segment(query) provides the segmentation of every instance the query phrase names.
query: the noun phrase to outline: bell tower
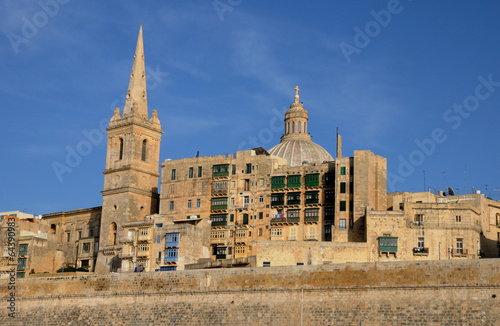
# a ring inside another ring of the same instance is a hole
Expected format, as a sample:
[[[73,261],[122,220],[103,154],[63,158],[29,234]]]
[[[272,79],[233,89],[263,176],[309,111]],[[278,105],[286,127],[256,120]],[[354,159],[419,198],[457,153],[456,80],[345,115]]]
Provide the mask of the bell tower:
[[[311,135],[307,132],[308,112],[303,107],[303,103],[299,103],[299,97],[298,93],[300,90],[297,85],[295,88],[296,93],[294,97],[294,103],[291,104],[289,110],[285,112],[285,133],[280,140],[294,139],[298,139],[311,140]]]
[[[157,111],[153,110],[150,119],[148,113],[142,26],[141,24],[123,114],[120,114],[120,109],[116,107],[108,127],[106,166],[104,172],[104,182],[102,211],[98,257],[95,269],[97,273],[106,273],[114,271],[121,267],[121,261],[118,255],[121,251],[121,241],[123,237],[123,224],[143,220],[145,215],[157,213],[159,204],[158,184],[159,178],[159,155],[162,130]]]

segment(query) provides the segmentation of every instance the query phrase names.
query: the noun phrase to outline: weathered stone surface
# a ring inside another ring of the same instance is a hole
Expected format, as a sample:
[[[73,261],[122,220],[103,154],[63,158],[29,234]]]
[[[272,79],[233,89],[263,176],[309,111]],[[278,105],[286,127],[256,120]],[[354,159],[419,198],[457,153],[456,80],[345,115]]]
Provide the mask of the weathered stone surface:
[[[336,265],[191,271],[176,272],[97,275],[16,280],[16,319],[9,318],[6,312],[0,314],[0,325],[60,325],[64,324],[81,325],[108,324],[118,325],[169,324],[173,317],[188,316],[174,320],[176,325],[357,325],[361,317],[368,316],[363,325],[495,325],[500,318],[499,298],[500,288],[499,259],[446,261],[348,264]],[[0,292],[4,298],[8,298],[7,281],[1,281]]]

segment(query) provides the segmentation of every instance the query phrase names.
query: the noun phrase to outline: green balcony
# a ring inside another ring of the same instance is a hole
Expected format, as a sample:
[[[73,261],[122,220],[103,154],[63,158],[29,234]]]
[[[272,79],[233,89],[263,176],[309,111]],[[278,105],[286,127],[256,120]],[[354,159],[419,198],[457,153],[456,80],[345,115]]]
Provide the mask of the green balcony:
[[[229,164],[224,164],[220,165],[214,165],[212,169],[213,172],[212,177],[222,177],[229,176]]]
[[[398,251],[398,247],[397,242],[398,238],[396,237],[380,237],[379,240],[379,251],[382,252],[396,252]]]
[[[285,182],[285,177],[283,176],[275,176],[277,177],[272,177],[271,181],[271,185],[272,189],[283,189],[286,187]]]
[[[228,205],[226,204],[222,205],[212,205],[211,208],[212,211],[223,210],[227,210]]]
[[[306,177],[306,187],[315,187],[319,186],[319,174],[307,174]]]
[[[306,216],[305,218],[305,222],[318,222],[319,220],[319,216]]]
[[[222,217],[224,218],[218,217],[211,217],[211,222],[212,222],[211,226],[226,226],[227,224],[227,217]]]
[[[292,176],[288,176],[288,188],[297,188],[301,187],[301,175],[290,175]]]

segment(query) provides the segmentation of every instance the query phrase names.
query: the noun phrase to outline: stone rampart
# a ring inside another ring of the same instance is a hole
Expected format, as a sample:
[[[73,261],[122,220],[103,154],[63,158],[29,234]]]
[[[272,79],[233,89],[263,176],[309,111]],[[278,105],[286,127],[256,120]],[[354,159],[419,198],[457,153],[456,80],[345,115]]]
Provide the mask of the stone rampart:
[[[122,325],[170,324],[173,317],[187,316],[174,320],[176,325],[359,325],[360,318],[367,316],[362,325],[496,325],[500,317],[500,260],[485,259],[427,262],[354,263],[317,266],[298,266],[143,273],[74,276],[25,279],[16,279],[16,318],[8,317],[7,302],[10,292],[7,280],[0,281],[0,294],[4,302],[0,318],[0,325],[68,325],[90,325],[99,324]]]

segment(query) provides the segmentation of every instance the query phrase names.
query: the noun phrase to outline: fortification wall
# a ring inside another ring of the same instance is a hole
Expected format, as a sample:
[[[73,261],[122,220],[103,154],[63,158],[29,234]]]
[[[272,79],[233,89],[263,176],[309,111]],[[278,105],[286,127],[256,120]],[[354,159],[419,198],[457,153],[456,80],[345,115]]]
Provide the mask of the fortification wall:
[[[210,270],[76,276],[16,280],[16,318],[9,318],[4,307],[0,317],[0,325],[21,325],[36,324],[59,325],[65,324],[80,325],[103,324],[124,325],[169,324],[172,317],[187,316],[174,321],[177,325],[358,325],[361,317],[368,316],[362,325],[496,325],[500,317],[500,260],[475,260],[420,262],[354,263],[334,265]],[[4,297],[4,306],[9,295],[8,282],[1,280],[0,295]]]

